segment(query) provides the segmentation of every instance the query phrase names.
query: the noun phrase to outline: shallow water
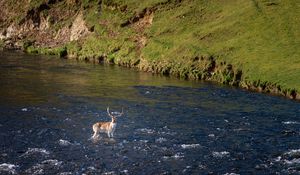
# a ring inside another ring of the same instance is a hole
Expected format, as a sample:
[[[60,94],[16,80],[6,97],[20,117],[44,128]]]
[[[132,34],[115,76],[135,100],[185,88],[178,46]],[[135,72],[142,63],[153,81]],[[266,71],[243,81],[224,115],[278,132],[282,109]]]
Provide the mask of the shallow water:
[[[300,107],[299,103],[282,98],[255,93],[233,88],[217,86],[209,83],[185,81],[143,73],[115,66],[95,65],[60,59],[54,57],[25,55],[21,53],[1,52],[0,57],[0,168],[0,174],[153,174],[287,174],[300,174]],[[124,106],[125,115],[119,118],[114,140],[109,138],[103,133],[99,141],[90,140],[92,133],[91,125],[96,122],[110,120],[105,111],[108,105],[112,111],[119,111]]]

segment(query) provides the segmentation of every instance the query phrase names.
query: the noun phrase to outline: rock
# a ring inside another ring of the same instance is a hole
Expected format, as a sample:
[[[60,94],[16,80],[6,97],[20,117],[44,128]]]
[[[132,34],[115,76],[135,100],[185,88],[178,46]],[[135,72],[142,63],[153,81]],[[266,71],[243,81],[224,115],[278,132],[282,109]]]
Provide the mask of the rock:
[[[16,35],[17,31],[17,30],[14,24],[11,24],[6,30],[6,38],[11,38]]]
[[[89,32],[87,27],[83,18],[83,16],[82,11],[76,18],[73,23],[71,28],[70,41],[75,41],[82,37],[86,36]]]
[[[0,40],[2,40],[6,39],[6,31],[4,30],[0,32]]]
[[[295,100],[296,98],[296,100],[300,100],[300,93],[297,93],[296,96]]]
[[[47,30],[50,26],[49,21],[50,17],[49,16],[46,18],[43,17],[40,19],[39,30],[44,31],[42,30]]]

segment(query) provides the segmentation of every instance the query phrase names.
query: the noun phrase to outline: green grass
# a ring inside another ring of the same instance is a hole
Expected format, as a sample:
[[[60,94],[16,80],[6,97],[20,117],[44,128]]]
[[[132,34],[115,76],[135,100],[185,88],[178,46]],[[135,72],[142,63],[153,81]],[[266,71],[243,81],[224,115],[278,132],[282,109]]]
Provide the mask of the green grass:
[[[77,7],[69,6],[63,1],[51,6],[57,9],[68,9],[69,13],[63,18],[52,26],[56,30],[70,24],[75,18],[78,9],[82,10],[88,28],[94,30],[91,35],[77,42],[71,42],[59,48],[65,48],[68,53],[80,59],[84,59],[92,57],[105,57],[108,62],[126,66],[137,67],[143,70],[172,74],[185,78],[202,78],[209,75],[209,68],[212,63],[210,58],[215,58],[218,73],[213,79],[230,85],[239,71],[243,71],[242,80],[244,84],[251,83],[258,86],[268,84],[276,84],[290,91],[295,88],[300,93],[300,1],[296,0],[208,0],[138,0],[103,0],[100,7],[98,0],[84,0],[79,2]],[[143,31],[136,31],[132,25],[121,25],[143,13],[143,9],[152,9],[154,17],[151,25]],[[140,36],[145,36],[147,41],[144,47],[138,49],[136,39]],[[43,2],[34,0],[28,5],[36,7]],[[230,64],[234,66],[231,71],[225,67]],[[36,51],[32,48],[33,52],[48,52],[41,49]],[[55,14],[51,8],[48,14]],[[199,60],[194,58],[204,58]],[[11,9],[19,9],[15,7]]]
[[[65,57],[67,55],[67,51],[66,47],[49,48],[39,48],[31,46],[27,46],[29,47],[24,48],[27,53],[36,54],[52,55],[56,55],[60,57]]]
[[[95,55],[107,55],[108,59],[125,65],[134,64],[140,59],[140,67],[148,71],[161,72],[169,71],[173,74],[183,77],[192,77],[196,78],[203,76],[208,63],[196,63],[190,60],[196,57],[214,57],[217,63],[225,62],[234,66],[234,71],[243,70],[243,82],[267,82],[278,84],[283,88],[300,90],[300,36],[300,2],[296,0],[283,1],[275,0],[254,0],[250,1],[230,0],[225,1],[213,0],[209,1],[187,0],[181,2],[173,0],[169,1],[161,0],[144,0],[137,2],[133,0],[126,1],[122,0],[114,0],[112,1],[103,1],[104,6],[100,15],[97,11],[96,2],[89,2],[89,7],[85,12],[85,18],[89,27],[94,26],[95,33],[80,43],[79,57],[87,57]],[[143,32],[147,38],[147,45],[137,53],[133,39],[137,34],[130,26],[124,27],[119,26],[146,8],[157,6],[152,25]],[[233,78],[224,73],[221,81],[226,82]],[[126,11],[119,10],[126,5]],[[116,33],[112,38],[111,33]]]
[[[126,15],[127,17],[131,17],[128,15],[132,15],[140,13],[140,12],[146,8],[150,8],[158,4],[163,3],[169,1],[167,0],[139,0],[138,2],[135,0],[104,0],[104,2],[103,3],[107,5],[119,5],[117,6],[122,7],[126,6],[126,11],[127,9]]]
[[[277,83],[286,88],[295,88],[300,92],[300,29],[300,2],[295,0],[285,1],[273,1],[279,3],[274,5],[267,5],[270,1],[240,1],[230,0],[226,1],[198,1],[184,1],[181,6],[168,10],[162,9],[155,13],[153,24],[147,33],[151,38],[149,42],[142,52],[144,57],[150,60],[179,60],[207,54],[216,56],[218,62],[225,61],[243,70],[245,76],[244,79],[248,81],[253,81],[258,80]]]

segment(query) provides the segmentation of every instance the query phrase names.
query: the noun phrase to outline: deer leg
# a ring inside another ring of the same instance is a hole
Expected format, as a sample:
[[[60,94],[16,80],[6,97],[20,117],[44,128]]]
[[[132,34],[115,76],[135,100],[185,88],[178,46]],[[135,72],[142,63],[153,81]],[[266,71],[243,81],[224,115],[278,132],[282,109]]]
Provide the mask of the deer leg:
[[[98,135],[98,131],[96,131],[98,130],[94,131],[94,133],[92,137],[93,138],[95,139]]]
[[[95,138],[96,134],[96,133],[95,131],[92,137],[93,138]]]

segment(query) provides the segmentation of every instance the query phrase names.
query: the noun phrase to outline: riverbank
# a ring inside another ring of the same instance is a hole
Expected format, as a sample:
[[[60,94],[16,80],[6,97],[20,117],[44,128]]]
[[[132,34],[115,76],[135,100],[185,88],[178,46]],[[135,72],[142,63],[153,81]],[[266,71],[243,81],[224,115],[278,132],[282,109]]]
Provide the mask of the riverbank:
[[[202,2],[191,0],[161,0],[141,1],[138,5],[133,1],[114,0],[110,1],[85,1],[79,2],[75,0],[60,1],[56,0],[40,1],[31,0],[29,4],[24,1],[8,2],[1,2],[0,7],[4,9],[1,13],[1,38],[3,47],[22,49],[28,53],[53,54],[63,57],[99,63],[104,62],[133,68],[144,71],[175,76],[187,79],[198,79],[222,83],[240,87],[251,90],[285,96],[292,99],[300,100],[300,40],[300,32],[299,1],[280,2],[275,0],[269,1],[255,1],[243,2],[231,0],[224,2]]]

